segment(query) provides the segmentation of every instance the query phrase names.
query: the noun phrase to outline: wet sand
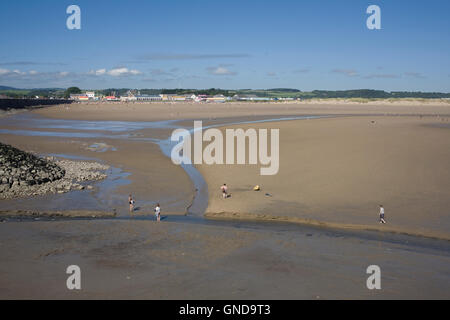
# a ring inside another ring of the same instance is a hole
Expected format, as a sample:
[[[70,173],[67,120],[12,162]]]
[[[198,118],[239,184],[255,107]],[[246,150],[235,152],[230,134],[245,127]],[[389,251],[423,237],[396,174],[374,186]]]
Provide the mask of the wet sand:
[[[398,242],[382,237],[371,239],[336,233],[330,230],[298,229],[279,227],[274,230],[266,226],[252,227],[229,225],[201,225],[189,223],[173,222],[168,218],[164,222],[123,220],[8,222],[0,224],[0,251],[2,258],[0,265],[0,299],[7,299],[185,299],[412,299],[450,299],[448,268],[450,261],[448,245],[414,245],[406,240]],[[366,286],[366,267],[374,264],[380,266],[382,274],[381,290],[368,290]],[[65,269],[70,265],[78,265],[81,269],[81,290],[67,290]]]
[[[195,216],[177,217],[185,214],[196,192],[193,183],[181,167],[173,165],[152,139],[162,139],[170,135],[171,129],[141,128],[133,122],[125,132],[110,129],[121,124],[109,124],[109,131],[100,126],[96,130],[65,127],[48,129],[44,127],[24,128],[25,122],[2,122],[0,129],[24,129],[46,134],[34,135],[0,133],[0,140],[25,150],[48,154],[73,155],[104,162],[122,172],[126,183],[107,188],[96,186],[93,195],[70,193],[71,201],[52,199],[57,208],[44,207],[46,211],[58,211],[66,204],[84,202],[83,210],[116,208],[117,219],[19,222],[10,219],[0,224],[0,298],[92,298],[207,299],[426,298],[449,298],[449,241],[403,236],[401,232],[444,238],[449,237],[449,126],[450,104],[389,105],[269,104],[242,104],[206,105],[172,104],[128,105],[118,104],[86,105],[82,104],[41,109],[32,113],[54,119],[118,121],[134,121],[183,120],[177,125],[192,126],[190,119],[205,120],[205,125],[295,115],[359,115],[353,117],[275,122],[252,124],[255,128],[280,128],[280,173],[276,176],[259,176],[259,166],[197,166],[209,186],[209,214],[216,219],[233,218],[230,222],[208,221]],[[83,290],[76,292],[67,290],[65,268],[71,264],[80,265],[83,273]],[[372,264],[380,265],[383,273],[382,291],[371,291],[366,288],[366,267]],[[276,223],[250,226],[238,219],[281,220],[315,224],[321,227],[298,225],[279,228]],[[8,203],[8,208],[24,209],[39,205],[42,198]],[[159,224],[153,221],[152,208],[157,201],[162,203],[164,220]],[[129,192],[135,196],[139,210],[130,218],[126,201]],[[378,226],[378,206],[380,202],[385,206],[388,225]],[[220,198],[219,186],[224,182],[228,183],[232,197],[226,200]],[[363,231],[382,228],[396,233]],[[261,192],[250,191],[255,184],[261,185]],[[55,136],[47,136],[46,132],[56,132]]]
[[[173,165],[170,160],[161,153],[159,146],[153,143],[132,141],[120,139],[108,138],[68,138],[10,135],[0,135],[1,141],[15,146],[24,150],[37,152],[41,154],[51,154],[74,155],[103,162],[128,173],[126,177],[128,183],[117,188],[110,193],[104,195],[108,203],[98,209],[116,209],[118,215],[128,215],[127,202],[128,194],[132,194],[136,201],[137,210],[134,214],[152,214],[154,205],[158,200],[164,207],[165,211],[175,214],[186,214],[186,209],[191,203],[195,191],[189,178],[181,167]],[[109,149],[103,152],[90,151],[88,147],[97,142],[104,142],[114,147],[115,151]],[[58,207],[58,209],[71,209]]]

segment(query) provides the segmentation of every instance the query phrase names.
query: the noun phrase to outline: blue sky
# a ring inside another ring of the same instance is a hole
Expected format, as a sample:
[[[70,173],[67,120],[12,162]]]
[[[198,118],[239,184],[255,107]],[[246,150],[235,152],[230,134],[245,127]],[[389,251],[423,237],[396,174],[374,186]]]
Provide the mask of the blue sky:
[[[107,0],[48,0],[32,1],[17,0],[0,2],[0,85],[28,88],[76,86],[95,89],[118,87],[141,88],[269,88],[286,87],[304,90],[324,89],[335,90],[367,88],[388,90],[427,91],[450,92],[450,0],[413,1],[399,0],[380,1],[342,0],[311,1],[291,0],[266,1],[240,0],[215,1],[193,0],[131,0],[127,1]],[[69,30],[66,26],[67,14],[66,9],[71,3],[81,7],[81,30]],[[373,3],[381,8],[381,30],[368,30],[366,8]]]

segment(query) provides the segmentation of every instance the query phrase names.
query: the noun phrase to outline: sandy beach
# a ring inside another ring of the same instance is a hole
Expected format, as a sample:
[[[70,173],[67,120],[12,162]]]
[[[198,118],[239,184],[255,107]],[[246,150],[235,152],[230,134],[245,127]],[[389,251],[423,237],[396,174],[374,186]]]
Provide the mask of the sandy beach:
[[[264,103],[196,104],[85,104],[44,108],[36,111],[40,115],[44,115],[52,118],[143,121],[167,120],[175,117],[179,119],[203,119],[205,124],[236,121],[304,115],[336,115],[340,118],[286,121],[222,127],[222,132],[227,128],[280,128],[280,172],[274,176],[259,176],[259,166],[241,165],[202,165],[198,166],[210,189],[207,216],[218,218],[277,219],[317,224],[322,223],[350,228],[370,228],[446,238],[450,235],[449,201],[448,192],[450,185],[450,105],[445,102],[396,102],[344,103],[337,101],[317,103]],[[386,207],[389,224],[381,229],[376,225],[379,203]],[[233,196],[229,201],[221,201],[219,186],[227,181]],[[155,173],[146,174],[149,168],[141,166],[138,173],[154,181]],[[176,170],[165,158],[151,163],[168,163],[164,172]],[[263,186],[261,192],[252,192],[253,185]],[[169,179],[157,179],[158,184],[169,182]],[[181,123],[192,127],[192,121],[187,120]],[[138,186],[135,190],[143,190],[142,184]],[[139,149],[133,147],[131,153]],[[178,181],[174,185],[184,185]],[[150,150],[146,154],[155,154]]]
[[[53,118],[87,120],[143,121],[181,119],[211,119],[233,117],[241,117],[297,115],[321,115],[338,114],[342,115],[359,114],[386,114],[390,115],[409,114],[449,115],[450,105],[449,100],[404,101],[393,102],[377,101],[365,103],[346,102],[341,100],[317,100],[294,103],[244,103],[240,102],[217,104],[179,103],[83,103],[68,105],[53,106],[33,111],[38,114]]]
[[[210,187],[210,200],[206,215],[217,217],[240,217],[266,219],[271,220],[275,218],[306,223],[323,222],[334,226],[372,228],[441,237],[450,239],[450,196],[450,127],[449,118],[421,117],[416,116],[400,117],[357,116],[357,117],[274,122],[239,126],[245,129],[276,128],[280,130],[280,168],[278,174],[271,176],[260,176],[259,165],[201,165],[200,170]],[[377,228],[378,208],[380,204],[384,205],[389,223]],[[224,201],[219,188],[222,181],[229,186],[232,197]],[[253,192],[254,185],[260,185],[261,191]]]
[[[333,103],[329,102],[313,104],[257,103],[235,104],[78,104],[49,107],[0,119],[0,141],[24,150],[46,155],[69,156],[111,165],[107,180],[93,184],[95,189],[26,199],[1,201],[0,206],[4,222],[0,224],[1,257],[1,298],[69,298],[231,299],[401,298],[448,298],[448,243],[450,236],[450,103]],[[175,127],[192,127],[194,120],[203,120],[204,125],[217,125],[222,131],[228,128],[275,128],[280,130],[280,169],[276,176],[259,175],[260,165],[196,165],[207,186],[207,206],[205,215],[188,211],[194,199],[199,196],[195,183],[184,169],[172,163],[155,142],[168,138]],[[386,273],[386,286],[377,295],[365,287],[365,268],[371,264],[381,264]],[[86,286],[78,293],[66,290],[64,267],[70,264],[80,264],[86,275]],[[304,115],[333,116],[319,119],[278,121],[232,125],[236,122],[279,118]],[[64,217],[49,216],[39,220],[10,217],[32,211],[62,213]],[[159,225],[154,221],[153,208],[157,201],[161,203],[164,219]],[[383,226],[378,223],[378,204],[384,204],[388,223]],[[127,197],[131,192],[136,199],[138,210],[132,214],[128,213]],[[222,200],[219,187],[226,182],[232,197]],[[101,212],[104,219],[85,220],[90,212]],[[35,271],[41,275],[38,280],[30,280]],[[40,296],[43,286],[53,289]],[[252,191],[253,185],[261,185],[261,191]],[[169,121],[155,127],[154,121]],[[82,219],[67,220],[67,216],[76,216]]]

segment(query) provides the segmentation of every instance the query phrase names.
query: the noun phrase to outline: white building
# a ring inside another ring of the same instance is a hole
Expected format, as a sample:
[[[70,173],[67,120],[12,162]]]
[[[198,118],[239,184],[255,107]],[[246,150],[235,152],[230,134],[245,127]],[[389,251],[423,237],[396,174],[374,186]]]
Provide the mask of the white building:
[[[139,95],[135,97],[137,101],[162,101],[162,96],[160,95]]]
[[[224,102],[226,101],[226,97],[225,96],[220,94],[221,95],[215,95],[211,97],[207,97],[206,100],[208,102]]]
[[[247,95],[239,96],[241,95],[236,95],[232,97],[237,101],[271,101],[275,99],[268,97],[259,97],[255,95]]]
[[[134,96],[121,96],[120,99],[120,101],[125,102],[130,102],[135,101],[138,99]]]
[[[86,91],[85,95],[90,99],[94,99],[95,97],[95,92],[91,91]]]

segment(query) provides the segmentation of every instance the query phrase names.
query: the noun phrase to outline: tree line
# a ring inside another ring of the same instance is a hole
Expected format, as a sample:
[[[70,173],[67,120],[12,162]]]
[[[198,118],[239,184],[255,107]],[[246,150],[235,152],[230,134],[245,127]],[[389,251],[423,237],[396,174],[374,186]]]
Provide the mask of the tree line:
[[[163,94],[188,95],[207,95],[211,96],[216,95],[232,96],[237,95],[254,95],[260,97],[270,97],[274,98],[281,97],[287,97],[305,99],[313,99],[318,98],[322,99],[341,98],[389,99],[392,98],[416,98],[433,99],[450,98],[450,93],[434,92],[408,91],[394,91],[390,92],[382,90],[365,89],[351,90],[323,90],[303,91],[296,89],[285,88],[263,89],[259,90],[255,89],[239,89],[235,90],[215,88],[203,89],[190,89],[177,88],[173,89],[147,89],[131,90],[134,92],[140,92],[140,94],[152,95]],[[5,87],[4,91],[0,89],[0,94],[13,98],[33,98],[36,96],[43,98],[69,98],[71,94],[79,94],[85,91],[77,87],[72,87],[65,89],[18,89]],[[97,95],[109,96],[110,95],[121,96],[126,95],[130,89],[126,88],[108,88],[110,89],[94,90]]]

